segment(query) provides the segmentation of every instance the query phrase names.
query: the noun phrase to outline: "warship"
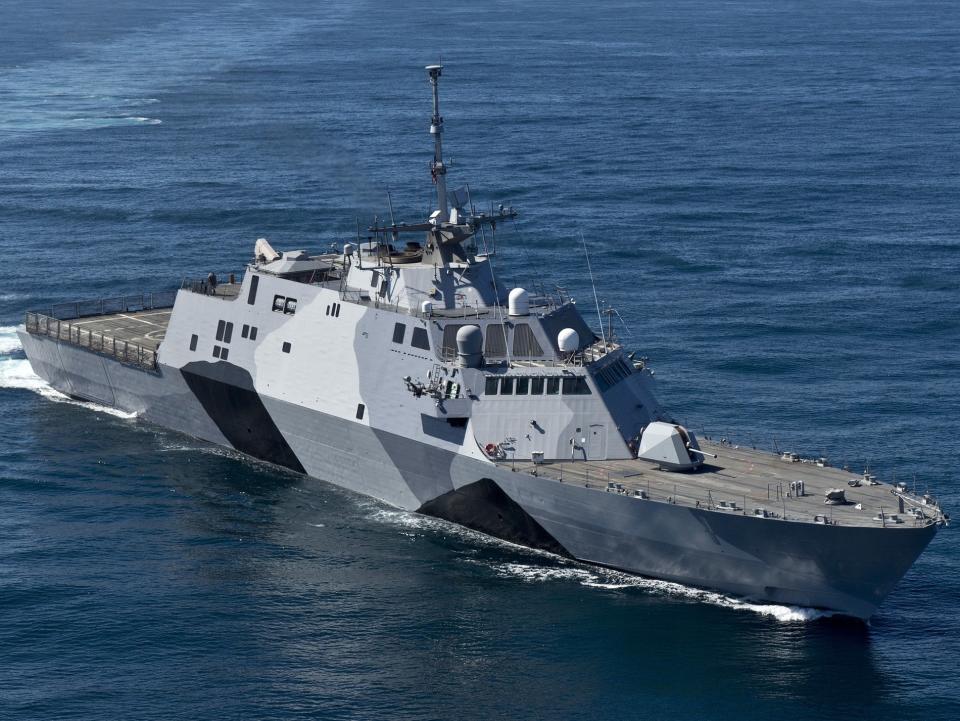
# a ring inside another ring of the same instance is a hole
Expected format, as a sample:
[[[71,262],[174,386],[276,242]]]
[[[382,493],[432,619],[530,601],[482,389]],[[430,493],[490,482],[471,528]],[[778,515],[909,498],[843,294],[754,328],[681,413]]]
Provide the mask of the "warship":
[[[426,67],[432,90],[432,179],[437,207],[421,223],[402,223],[378,219],[368,232],[327,252],[278,251],[260,238],[241,277],[187,280],[175,291],[69,303],[27,312],[18,332],[34,372],[62,394],[135,413],[142,419],[421,514],[433,516],[495,537],[579,561],[729,594],[747,600],[819,608],[864,619],[870,617],[948,519],[933,496],[792,453],[771,453],[701,437],[675,420],[654,396],[652,370],[602,326],[592,328],[573,300],[561,294],[503,286],[495,271],[487,236],[518,214],[511,206],[477,212],[467,188],[448,191],[438,91],[442,65]]]

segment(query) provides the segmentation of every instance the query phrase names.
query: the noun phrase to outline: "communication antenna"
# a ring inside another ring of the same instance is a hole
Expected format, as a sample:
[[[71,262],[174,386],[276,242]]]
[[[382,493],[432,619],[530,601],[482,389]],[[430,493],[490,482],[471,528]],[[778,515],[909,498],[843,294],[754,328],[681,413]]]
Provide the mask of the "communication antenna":
[[[449,218],[447,200],[445,175],[446,171],[442,156],[442,142],[443,120],[439,110],[439,91],[438,87],[439,79],[442,73],[442,64],[426,66],[432,88],[433,102],[433,113],[431,121],[430,132],[434,139],[434,158],[431,164],[431,174],[437,187],[437,199],[440,222],[446,222]]]
[[[604,353],[607,349],[606,338],[604,331],[602,317],[595,284],[586,243],[582,232],[581,230],[580,236],[586,259],[589,274],[593,290],[601,335],[604,345]]]

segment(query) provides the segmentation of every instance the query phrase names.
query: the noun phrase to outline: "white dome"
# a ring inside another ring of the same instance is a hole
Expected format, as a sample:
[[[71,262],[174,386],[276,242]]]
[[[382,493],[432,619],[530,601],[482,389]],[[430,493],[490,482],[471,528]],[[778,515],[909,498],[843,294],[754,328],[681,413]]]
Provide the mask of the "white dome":
[[[460,328],[457,332],[456,337],[457,349],[458,355],[463,366],[470,367],[479,367],[482,363],[482,357],[483,335],[480,327],[473,325],[467,325]]]
[[[565,353],[576,352],[579,348],[580,342],[579,335],[576,330],[569,328],[565,328],[558,333],[557,340],[560,352]]]
[[[511,290],[509,294],[508,303],[508,314],[511,316],[524,316],[529,315],[529,295],[525,289],[519,287]]]

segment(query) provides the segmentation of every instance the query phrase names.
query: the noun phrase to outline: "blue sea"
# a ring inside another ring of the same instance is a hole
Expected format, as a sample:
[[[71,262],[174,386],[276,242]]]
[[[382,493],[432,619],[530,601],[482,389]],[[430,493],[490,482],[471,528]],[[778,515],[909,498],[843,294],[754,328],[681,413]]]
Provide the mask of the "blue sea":
[[[949,510],[960,509],[960,316],[960,12],[955,2],[918,0],[619,0],[469,3],[276,0],[3,0],[0,36],[0,718],[5,719],[912,719],[960,719],[960,553],[953,528],[942,531],[868,625],[801,608],[749,604],[715,594],[585,566],[499,542],[243,458],[117,412],[65,399],[32,375],[14,331],[25,310],[54,302],[176,288],[182,278],[242,270],[260,236],[282,249],[326,249],[388,211],[388,191],[399,218],[416,222],[431,205],[429,88],[423,66],[440,60],[451,187],[468,182],[476,204],[513,204],[521,218],[498,232],[498,271],[506,285],[558,287],[594,308],[580,233],[589,251],[600,301],[619,310],[615,331],[655,368],[661,399],[691,429],[742,444],[787,449],[931,489]]]

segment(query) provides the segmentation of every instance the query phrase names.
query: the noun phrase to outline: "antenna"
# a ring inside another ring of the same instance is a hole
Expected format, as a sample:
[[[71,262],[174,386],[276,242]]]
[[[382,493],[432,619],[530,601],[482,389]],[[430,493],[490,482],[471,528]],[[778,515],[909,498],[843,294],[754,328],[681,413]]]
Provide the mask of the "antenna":
[[[583,233],[580,231],[580,237],[584,250],[593,291],[601,334],[604,345],[605,354],[607,350],[606,337],[604,333],[602,317],[593,275],[588,252]]]
[[[437,187],[437,201],[440,214],[439,220],[444,223],[449,219],[445,179],[446,169],[442,157],[442,142],[443,120],[439,110],[439,91],[438,87],[439,79],[442,73],[442,64],[426,66],[432,88],[433,102],[433,113],[431,121],[430,132],[433,136],[435,145],[434,158],[431,164],[431,174]]]

